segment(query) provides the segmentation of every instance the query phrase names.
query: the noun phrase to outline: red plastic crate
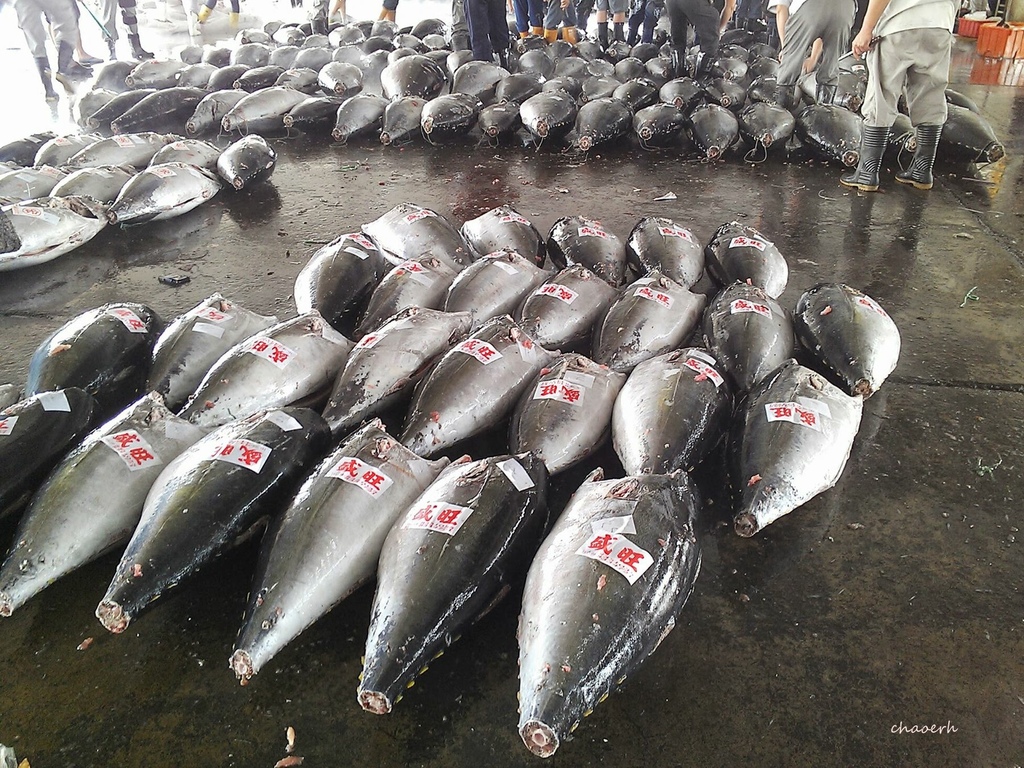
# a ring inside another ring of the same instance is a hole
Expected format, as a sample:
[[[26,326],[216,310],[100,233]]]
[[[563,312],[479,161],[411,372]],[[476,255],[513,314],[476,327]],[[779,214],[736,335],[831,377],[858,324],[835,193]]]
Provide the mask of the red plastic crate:
[[[961,36],[969,38],[977,38],[979,33],[979,28],[985,22],[977,20],[971,20],[961,16],[958,20],[957,33]]]
[[[1024,25],[1018,24],[1012,24],[1008,26],[1001,26],[995,23],[981,24],[977,40],[977,51],[979,55],[990,58],[1011,58],[1024,57]]]

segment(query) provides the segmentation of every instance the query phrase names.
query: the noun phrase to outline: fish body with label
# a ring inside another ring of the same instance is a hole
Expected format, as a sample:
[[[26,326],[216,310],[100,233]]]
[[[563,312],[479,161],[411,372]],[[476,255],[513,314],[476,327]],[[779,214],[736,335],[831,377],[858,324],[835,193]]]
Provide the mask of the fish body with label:
[[[110,224],[134,225],[177,217],[189,212],[211,199],[222,187],[220,180],[210,172],[180,161],[148,166],[125,184],[107,213]]]
[[[727,286],[737,281],[760,287],[772,298],[779,298],[788,283],[789,271],[788,264],[778,248],[757,229],[734,221],[719,226],[705,247],[705,263],[710,276],[721,286]]]
[[[260,670],[283,647],[375,575],[383,542],[397,519],[449,463],[447,459],[431,461],[416,456],[387,433],[379,420],[371,420],[323,460],[306,478],[282,515],[276,518],[261,545],[259,560],[241,629],[229,664],[243,684]]]
[[[626,259],[632,272],[637,278],[655,270],[688,289],[698,282],[704,273],[704,252],[699,240],[689,228],[680,225],[668,218],[649,216],[641,219],[634,227],[626,241]]]
[[[509,206],[500,206],[486,212],[475,218],[464,222],[460,230],[461,235],[477,253],[487,254],[505,249],[509,249],[533,261],[536,266],[543,266],[546,249],[545,243],[539,232],[531,222]]]
[[[106,205],[86,197],[47,197],[4,207],[0,213],[0,272],[45,263],[69,252],[89,241],[107,226]]]
[[[519,624],[520,735],[527,749],[539,757],[551,757],[590,712],[639,668],[672,629],[694,586],[702,558],[695,527],[700,502],[684,471],[662,476],[651,474],[604,481],[601,470],[594,471],[575,492],[538,551],[527,575]]]
[[[362,708],[376,714],[387,714],[428,665],[511,590],[511,582],[524,574],[543,534],[547,519],[547,473],[542,462],[530,453],[451,464],[401,515],[386,538],[381,554],[358,697]]]
[[[552,263],[560,269],[576,264],[581,264],[614,287],[619,287],[623,281],[626,264],[625,248],[621,240],[598,222],[579,216],[568,216],[556,221],[549,232],[547,240],[547,251]]]
[[[398,313],[410,307],[419,307],[439,310],[443,308],[448,289],[458,272],[440,259],[425,257],[403,262],[391,269],[382,279],[371,294],[364,313],[355,331],[355,336],[359,337],[376,330]]]
[[[552,275],[516,252],[507,250],[488,254],[472,263],[458,274],[448,289],[444,305],[445,312],[467,311],[473,315],[473,329],[478,328],[493,317],[512,313],[529,293]]]
[[[321,458],[330,445],[330,430],[318,413],[304,408],[287,408],[257,413],[214,430],[167,463],[147,494],[142,514],[95,615],[106,629],[115,633],[123,632],[145,607],[254,532],[281,509],[308,468]]]
[[[409,203],[401,203],[377,219],[362,226],[363,231],[389,260],[396,263],[413,259],[434,258],[444,263],[456,273],[478,256],[446,219],[434,211]]]
[[[206,432],[173,415],[158,393],[150,393],[92,432],[55,467],[33,497],[15,535],[14,542],[0,570],[0,616],[8,615],[50,584],[128,540],[139,522],[146,496],[162,470],[186,448],[201,438]]]
[[[542,346],[549,349],[574,350],[589,353],[594,325],[602,319],[619,294],[615,289],[584,266],[577,263],[560,271],[525,297],[514,315],[521,328]]]

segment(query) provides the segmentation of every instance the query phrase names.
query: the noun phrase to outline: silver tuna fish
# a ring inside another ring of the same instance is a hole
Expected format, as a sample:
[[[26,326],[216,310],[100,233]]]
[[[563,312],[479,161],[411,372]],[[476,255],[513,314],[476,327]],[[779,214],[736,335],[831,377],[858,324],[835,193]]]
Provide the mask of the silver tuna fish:
[[[543,266],[545,254],[545,243],[539,232],[527,219],[507,205],[497,207],[463,223],[460,231],[463,237],[477,253],[487,254],[506,249],[516,252],[527,258],[534,260],[537,266]]]
[[[68,167],[76,169],[81,168],[114,165],[128,165],[138,168],[146,167],[158,151],[165,146],[179,139],[176,136],[149,132],[130,134],[124,134],[97,141],[73,155],[67,163]]]
[[[107,205],[113,203],[126,183],[137,173],[136,169],[130,166],[99,166],[92,168],[83,168],[69,174],[56,185],[52,191],[52,197],[88,197]]]
[[[123,188],[106,214],[111,224],[126,226],[167,219],[185,214],[211,199],[221,188],[221,182],[216,176],[193,165],[180,162],[172,162],[148,167],[130,180]]]
[[[429,257],[402,262],[385,275],[371,296],[365,313],[356,331],[356,335],[360,337],[377,329],[391,317],[410,307],[420,307],[426,309],[439,309],[443,306],[447,291],[457,273],[445,263],[437,259]]]
[[[293,89],[281,86],[274,86],[257,91],[242,98],[224,115],[221,121],[221,128],[226,132],[256,133],[284,131],[283,118],[293,108],[306,99],[306,94]]]
[[[705,258],[708,271],[719,285],[726,286],[736,281],[745,282],[763,289],[770,297],[777,298],[783,293],[788,282],[789,271],[787,262],[776,246],[755,228],[734,221],[720,226],[705,247]]]
[[[150,162],[151,166],[172,162],[187,163],[208,171],[215,171],[221,149],[206,141],[195,139],[184,139],[171,143],[159,150]]]
[[[5,207],[0,214],[6,223],[1,227],[6,230],[0,254],[0,272],[45,263],[73,250],[93,238],[107,225],[106,206],[88,198],[76,197],[51,197]]]
[[[668,218],[650,216],[642,219],[635,225],[626,242],[626,256],[628,265],[638,278],[655,269],[684,287],[689,288],[698,282],[704,273],[704,253],[698,239],[690,229],[677,224]]]
[[[469,311],[473,318],[473,327],[478,328],[491,318],[505,314],[511,314],[528,294],[552,275],[514,251],[499,251],[483,257],[467,267],[457,275],[448,290],[444,306],[446,312]]]
[[[560,268],[580,263],[614,287],[620,286],[624,278],[626,259],[623,244],[617,236],[609,232],[598,222],[578,216],[569,216],[556,221],[549,233],[547,243],[548,254],[554,264]]]
[[[594,326],[603,318],[618,295],[616,290],[585,267],[578,264],[562,270],[526,297],[514,315],[524,331],[544,347],[551,349],[575,349],[582,346],[589,350]]]
[[[344,331],[343,325],[363,311],[372,293],[388,270],[390,266],[372,242],[358,231],[341,235],[315,252],[296,278],[293,290],[293,296],[299,314],[317,309],[334,327]]]
[[[66,173],[54,167],[45,166],[40,168],[24,168],[10,171],[0,174],[0,204],[6,205],[48,196],[57,184],[66,177]]]
[[[362,229],[384,254],[397,261],[430,257],[438,259],[455,271],[461,270],[477,255],[447,220],[432,210],[409,203],[401,203],[372,222],[363,225]]]

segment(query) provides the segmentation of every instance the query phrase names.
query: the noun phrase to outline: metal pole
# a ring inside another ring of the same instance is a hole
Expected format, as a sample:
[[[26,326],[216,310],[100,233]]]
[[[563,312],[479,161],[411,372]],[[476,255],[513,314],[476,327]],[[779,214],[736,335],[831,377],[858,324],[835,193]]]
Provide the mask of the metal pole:
[[[99,27],[103,34],[104,40],[108,42],[113,39],[112,35],[100,21],[93,12],[91,8],[82,0],[78,0],[78,3],[87,13]]]

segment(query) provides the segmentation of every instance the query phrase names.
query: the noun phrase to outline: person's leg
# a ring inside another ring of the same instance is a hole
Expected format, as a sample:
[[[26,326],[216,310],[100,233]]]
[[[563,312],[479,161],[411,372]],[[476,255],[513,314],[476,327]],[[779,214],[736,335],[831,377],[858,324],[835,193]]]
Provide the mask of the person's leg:
[[[543,36],[548,43],[553,43],[557,40],[558,34],[558,27],[561,22],[563,14],[559,0],[547,0],[546,10],[544,20],[544,25]]]
[[[57,99],[57,95],[53,88],[52,81],[52,74],[45,45],[46,33],[42,20],[42,12],[34,0],[20,0],[14,4],[15,12],[29,52],[34,58],[39,76],[44,89],[44,95],[47,101],[53,101]]]
[[[576,26],[581,31],[585,37],[587,27],[589,22],[589,18],[594,8],[594,0],[578,0],[575,4],[575,12],[577,21]]]
[[[111,60],[116,58],[115,51],[116,45],[119,35],[116,23],[116,14],[118,6],[116,0],[102,0],[100,7],[99,19],[107,33],[107,44]]]
[[[664,5],[663,0],[648,0],[646,7],[643,23],[641,38],[641,42],[650,44],[653,43],[655,30],[661,15]]]
[[[466,12],[469,29],[471,46],[475,60],[491,62],[493,58],[493,49],[490,42],[488,13],[486,5],[489,0],[466,0]]]
[[[544,33],[544,22],[546,14],[546,3],[542,0],[527,0],[527,4],[530,33],[537,36],[542,36]]]
[[[647,0],[639,0],[639,2],[634,2],[630,9],[627,21],[628,32],[627,33],[626,42],[631,46],[636,45],[639,40],[639,31],[644,19],[644,16],[647,4]]]
[[[134,57],[141,60],[153,58],[153,54],[142,48],[138,25],[136,0],[117,0],[122,12],[122,20],[127,30],[127,36],[131,46]]]
[[[827,14],[821,21],[819,36],[822,42],[822,51],[816,74],[816,79],[818,86],[818,103],[831,104],[834,98],[838,81],[839,65],[839,58],[850,50],[850,34],[853,18],[856,8],[854,0],[834,0],[828,5]]]
[[[685,0],[686,15],[692,25],[699,40],[700,48],[692,75],[695,78],[709,74],[715,56],[718,50],[720,31],[719,27],[721,20],[720,15],[714,6],[704,0]]]
[[[896,180],[923,190],[931,189],[933,182],[932,171],[938,144],[948,111],[945,95],[948,79],[952,36],[944,29],[924,29],[900,34],[901,38],[909,37],[912,33],[915,40],[904,43],[914,62],[907,71],[906,90],[908,111],[915,129],[916,139],[915,154],[908,170],[896,174]]]
[[[689,21],[687,14],[687,0],[666,0],[665,7],[669,17],[671,48],[671,62],[668,74],[673,78],[683,77],[685,73],[685,58],[686,44]]]
[[[598,35],[598,40],[602,48],[607,48],[609,43],[608,28],[608,16],[609,0],[596,0]]]
[[[628,0],[609,0],[609,9],[612,13],[613,33],[614,41],[621,42],[625,41],[624,27],[626,19],[626,13],[628,6]]]
[[[526,37],[529,33],[529,21],[528,0],[513,0],[513,10],[517,32],[519,33],[520,37]]]
[[[579,43],[576,26],[577,23],[575,5],[570,0],[562,11],[562,21],[563,25],[562,32],[563,39],[573,45]]]
[[[506,19],[505,0],[486,0],[485,7],[487,12],[488,30],[488,35],[493,53],[497,55],[498,61],[504,68],[509,69],[510,65],[509,56],[509,30]]]
[[[217,0],[204,0],[204,2],[198,13],[198,22],[201,24],[206,22],[209,18],[217,4]]]

